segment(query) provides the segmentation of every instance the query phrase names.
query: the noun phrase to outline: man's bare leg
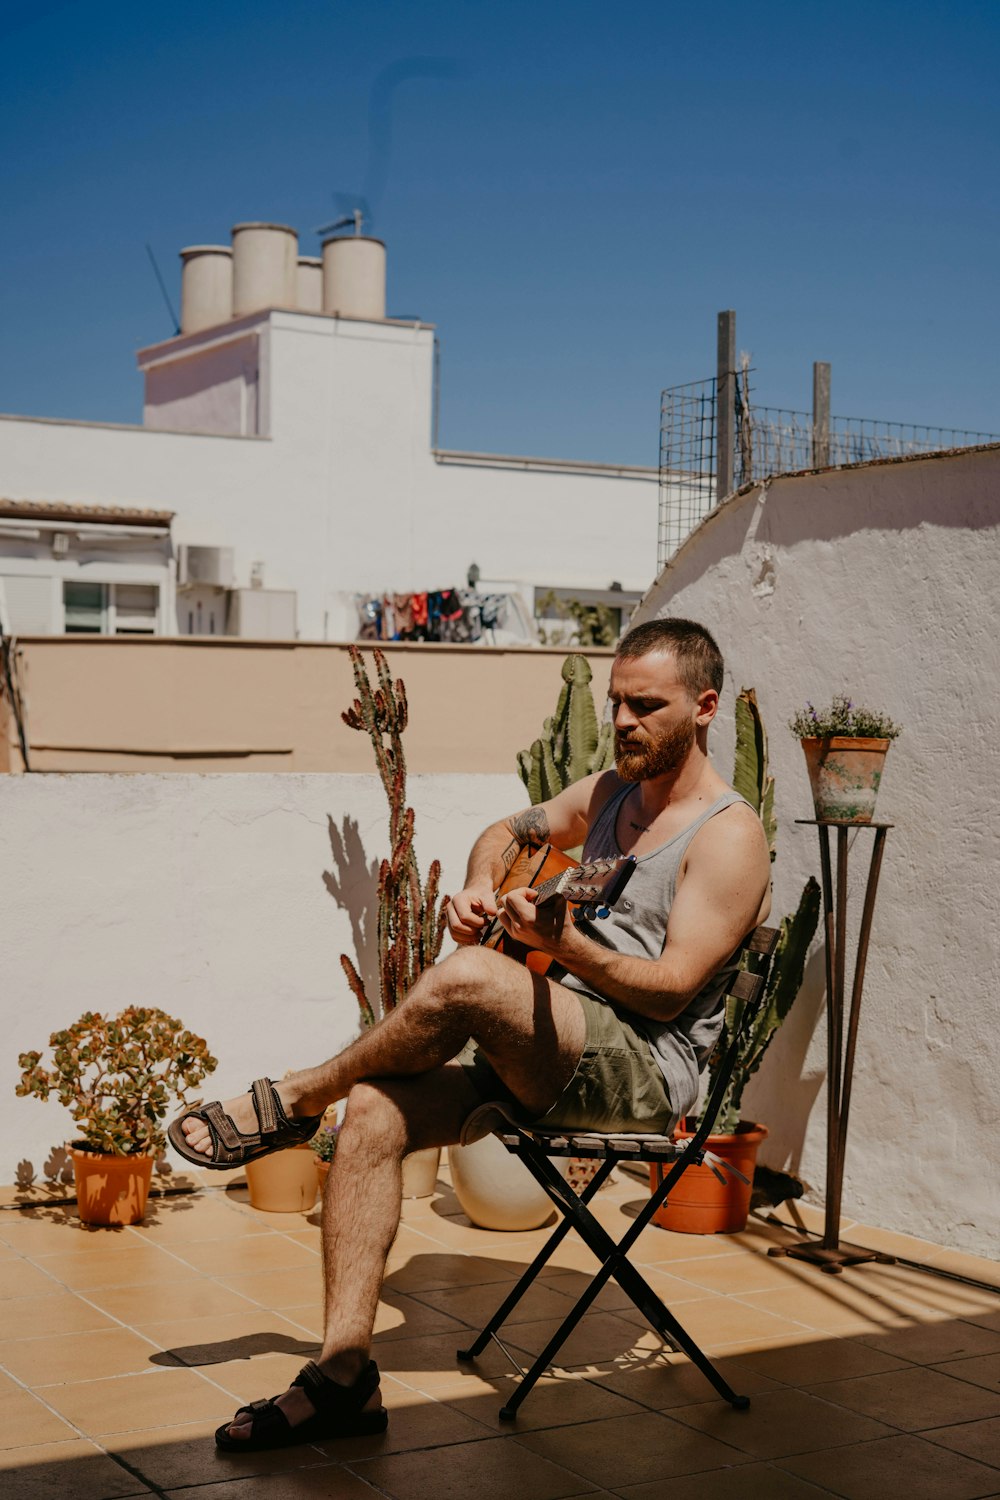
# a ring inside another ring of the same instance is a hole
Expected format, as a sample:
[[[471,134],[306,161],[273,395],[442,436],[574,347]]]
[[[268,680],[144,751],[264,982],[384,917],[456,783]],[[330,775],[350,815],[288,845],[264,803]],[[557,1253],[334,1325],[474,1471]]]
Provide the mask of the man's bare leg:
[[[387,1256],[397,1231],[400,1215],[401,1165],[404,1153],[427,1146],[450,1144],[459,1139],[462,1123],[479,1101],[461,1066],[453,1065],[421,1077],[399,1081],[381,1080],[353,1087],[323,1198],[324,1343],[317,1363],[328,1377],[350,1387],[368,1365],[372,1332]],[[292,1426],[312,1416],[315,1409],[303,1389],[294,1386],[277,1400]],[[251,1424],[232,1422],[228,1431],[233,1438],[250,1438]],[[381,1396],[376,1390],[365,1408],[378,1408]]]
[[[540,1115],[550,1107],[573,1075],[583,1049],[586,1025],[576,994],[489,949],[462,948],[422,975],[405,1002],[341,1053],[320,1066],[291,1075],[275,1086],[289,1117],[318,1115],[330,1104],[346,1097],[355,1084],[371,1078],[407,1077],[439,1069],[456,1056],[470,1037],[474,1038],[511,1091],[530,1113]],[[255,1132],[257,1123],[250,1096],[245,1094],[223,1106],[243,1133]],[[184,1135],[193,1149],[211,1156],[211,1137],[205,1122],[190,1117],[183,1122]]]

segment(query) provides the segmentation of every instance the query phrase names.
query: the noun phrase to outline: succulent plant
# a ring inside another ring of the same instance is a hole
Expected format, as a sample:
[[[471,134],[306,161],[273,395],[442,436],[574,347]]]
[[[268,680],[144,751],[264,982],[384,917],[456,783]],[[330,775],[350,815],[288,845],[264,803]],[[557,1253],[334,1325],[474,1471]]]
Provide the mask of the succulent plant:
[[[54,1092],[77,1123],[82,1141],[90,1150],[110,1155],[157,1154],[166,1147],[166,1136],[160,1125],[175,1099],[184,1105],[188,1094],[218,1065],[203,1039],[183,1028],[180,1022],[157,1008],[130,1006],[113,1018],[87,1011],[72,1027],[52,1034],[53,1067],[43,1067],[41,1051],[22,1053],[17,1061],[23,1072],[15,1093],[45,1100]]]

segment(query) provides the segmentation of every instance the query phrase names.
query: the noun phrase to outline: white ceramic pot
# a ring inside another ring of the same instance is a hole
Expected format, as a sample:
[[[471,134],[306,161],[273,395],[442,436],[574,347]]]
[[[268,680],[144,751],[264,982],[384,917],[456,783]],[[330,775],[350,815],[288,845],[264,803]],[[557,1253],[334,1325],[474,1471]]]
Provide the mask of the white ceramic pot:
[[[522,1231],[537,1228],[546,1222],[554,1212],[552,1203],[521,1161],[513,1155],[491,1134],[471,1144],[449,1146],[448,1156],[454,1190],[463,1210],[474,1225],[486,1229],[508,1231]]]
[[[402,1160],[402,1199],[430,1197],[435,1191],[440,1161],[440,1148],[427,1148],[407,1154]]]

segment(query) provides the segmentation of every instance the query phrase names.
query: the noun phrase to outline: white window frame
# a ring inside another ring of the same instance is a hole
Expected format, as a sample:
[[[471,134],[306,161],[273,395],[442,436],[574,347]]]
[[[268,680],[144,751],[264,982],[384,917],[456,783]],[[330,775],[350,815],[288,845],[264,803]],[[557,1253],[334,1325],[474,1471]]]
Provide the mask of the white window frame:
[[[164,587],[158,581],[120,579],[116,582],[75,577],[62,577],[61,585],[62,634],[98,634],[102,636],[118,636],[117,623],[116,590],[118,586],[128,588],[137,587],[154,589],[156,596],[155,612],[152,617],[153,630],[149,631],[125,631],[120,634],[132,638],[138,638],[142,636],[160,636],[163,632],[162,626],[164,603]],[[102,629],[98,632],[66,631],[66,586],[75,584],[99,585],[102,590]]]

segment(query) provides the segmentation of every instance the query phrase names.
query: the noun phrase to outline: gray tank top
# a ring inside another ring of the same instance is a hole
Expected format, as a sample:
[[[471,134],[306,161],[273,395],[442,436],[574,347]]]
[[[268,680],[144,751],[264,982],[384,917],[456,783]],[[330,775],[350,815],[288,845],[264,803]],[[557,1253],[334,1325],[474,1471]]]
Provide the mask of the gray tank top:
[[[616,907],[605,920],[582,924],[587,934],[607,948],[635,957],[658,959],[665,944],[668,919],[684,854],[697,831],[713,816],[744,799],[733,790],[722,795],[692,823],[659,848],[638,858],[632,877]],[[641,1034],[648,1038],[654,1057],[664,1077],[676,1120],[692,1110],[697,1100],[700,1074],[718,1040],[724,1021],[724,991],[739,963],[735,953],[679,1015],[669,1022],[659,1022],[637,1014],[595,992],[576,977],[564,971],[559,981],[566,986],[609,1004]],[[635,784],[629,783],[613,794],[602,809],[589,832],[583,851],[584,860],[622,856],[616,835],[617,816],[624,800]]]

